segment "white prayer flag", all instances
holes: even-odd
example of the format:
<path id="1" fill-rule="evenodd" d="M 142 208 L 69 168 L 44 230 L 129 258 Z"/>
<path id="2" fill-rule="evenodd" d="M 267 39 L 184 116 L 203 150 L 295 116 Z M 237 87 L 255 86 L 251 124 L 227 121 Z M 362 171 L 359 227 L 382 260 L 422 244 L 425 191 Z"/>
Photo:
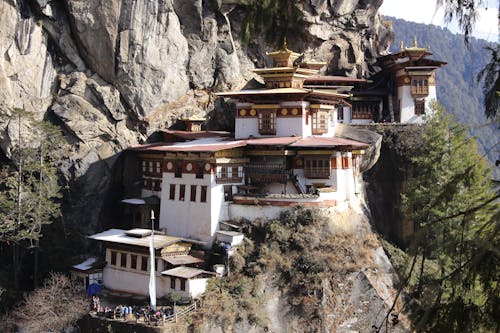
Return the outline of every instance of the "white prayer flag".
<path id="1" fill-rule="evenodd" d="M 156 310 L 156 282 L 155 263 L 155 259 L 154 238 L 154 230 L 152 230 L 152 232 L 150 242 L 150 276 L 149 287 L 150 301 L 152 309 Z M 153 210 L 151 214 L 152 218 L 152 222 L 154 219 L 154 215 Z"/>

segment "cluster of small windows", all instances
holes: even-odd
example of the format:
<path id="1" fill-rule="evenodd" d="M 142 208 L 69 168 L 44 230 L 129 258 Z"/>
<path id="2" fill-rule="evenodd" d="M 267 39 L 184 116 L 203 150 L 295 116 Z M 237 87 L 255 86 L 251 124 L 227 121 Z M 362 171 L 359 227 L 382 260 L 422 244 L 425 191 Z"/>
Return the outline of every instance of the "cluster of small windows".
<path id="1" fill-rule="evenodd" d="M 355 119 L 371 119 L 379 113 L 379 106 L 378 104 L 362 102 L 357 102 L 352 104 L 352 118 Z"/>
<path id="2" fill-rule="evenodd" d="M 143 175 L 157 176 L 161 176 L 162 171 L 161 168 L 161 161 L 157 160 L 143 160 L 142 163 L 142 171 Z"/>
<path id="3" fill-rule="evenodd" d="M 304 171 L 304 175 L 308 178 L 326 178 L 330 177 L 330 159 L 324 159 L 314 158 L 312 159 L 305 159 Z"/>
<path id="4" fill-rule="evenodd" d="M 142 188 L 144 189 L 156 191 L 161 191 L 161 187 L 162 181 L 161 179 L 148 178 L 144 178 L 142 181 Z"/>
<path id="5" fill-rule="evenodd" d="M 268 111 L 263 111 L 259 113 L 258 118 L 258 122 L 259 132 L 260 134 L 264 134 L 275 135 L 276 133 L 276 115 L 275 111 L 267 112 Z"/>
<path id="6" fill-rule="evenodd" d="M 244 171 L 243 165 L 237 164 L 226 164 L 217 166 L 216 173 L 216 183 L 238 183 L 243 181 L 243 169 Z"/>
<path id="7" fill-rule="evenodd" d="M 170 184 L 169 191 L 169 200 L 176 200 L 176 191 L 177 185 L 179 185 L 179 189 L 178 193 L 177 200 L 182 201 L 186 201 L 186 185 L 182 184 Z M 190 185 L 190 192 L 189 197 L 191 202 L 196 202 L 198 185 Z M 207 202 L 207 186 L 200 186 L 200 202 Z"/>
<path id="8" fill-rule="evenodd" d="M 428 78 L 414 78 L 412 79 L 411 90 L 411 94 L 414 95 L 427 95 L 429 92 Z"/>
<path id="9" fill-rule="evenodd" d="M 337 119 L 339 122 L 343 122 L 344 118 L 344 114 L 343 107 L 342 105 L 339 105 L 337 111 Z"/>
<path id="10" fill-rule="evenodd" d="M 149 257 L 135 254 L 131 254 L 123 252 L 115 251 L 110 251 L 110 265 L 118 268 L 122 268 L 141 271 L 146 272 L 148 271 L 148 265 Z M 126 258 L 130 257 L 129 262 Z M 138 264 L 140 260 L 140 265 Z"/>
<path id="11" fill-rule="evenodd" d="M 322 134 L 327 133 L 328 129 L 328 113 L 323 111 L 319 111 L 312 114 L 312 134 Z"/>
<path id="12" fill-rule="evenodd" d="M 186 290 L 186 279 L 170 277 L 169 276 L 170 280 L 170 289 L 175 290 L 176 290 L 176 285 L 177 285 L 176 281 L 179 281 L 179 290 L 184 291 Z"/>

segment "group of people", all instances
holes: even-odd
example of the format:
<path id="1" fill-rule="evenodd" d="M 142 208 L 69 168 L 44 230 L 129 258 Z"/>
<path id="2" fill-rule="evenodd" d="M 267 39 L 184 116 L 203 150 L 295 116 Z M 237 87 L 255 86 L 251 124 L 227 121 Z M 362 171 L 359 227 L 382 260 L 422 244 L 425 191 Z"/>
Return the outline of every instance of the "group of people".
<path id="1" fill-rule="evenodd" d="M 144 323 L 157 325 L 165 320 L 169 316 L 174 315 L 174 309 L 171 307 L 165 307 L 155 310 L 148 306 L 144 307 L 134 306 L 118 305 L 113 309 L 107 306 L 102 307 L 98 296 L 92 296 L 92 307 L 98 316 L 102 316 L 111 319 L 122 319 L 126 320 L 133 316 L 138 323 L 141 317 L 143 319 Z"/>

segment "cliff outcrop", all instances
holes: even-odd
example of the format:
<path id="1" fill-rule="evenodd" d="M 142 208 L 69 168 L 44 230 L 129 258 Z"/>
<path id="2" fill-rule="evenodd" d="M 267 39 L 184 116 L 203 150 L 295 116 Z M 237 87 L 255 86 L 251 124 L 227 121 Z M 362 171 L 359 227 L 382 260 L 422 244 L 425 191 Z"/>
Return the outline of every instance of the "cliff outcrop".
<path id="1" fill-rule="evenodd" d="M 61 170 L 69 189 L 65 204 L 65 219 L 90 230 L 98 228 L 98 220 L 106 221 L 107 201 L 102 199 L 107 193 L 116 192 L 119 183 L 118 154 L 132 144 L 145 141 L 154 130 L 172 125 L 179 117 L 195 115 L 209 116 L 212 123 L 222 122 L 224 113 L 215 112 L 213 91 L 241 88 L 253 75 L 250 69 L 266 64 L 265 51 L 274 48 L 256 31 L 246 44 L 241 41 L 243 25 L 250 1 L 109 0 L 20 1 L 4 0 L 0 2 L 0 98 L 1 110 L 17 107 L 33 112 L 38 119 L 45 118 L 61 126 L 71 144 L 71 153 L 64 161 Z M 289 47 L 304 53 L 305 57 L 328 62 L 327 72 L 361 76 L 376 70 L 371 65 L 377 55 L 388 47 L 393 33 L 383 24 L 377 12 L 381 0 L 337 1 L 316 0 L 295 4 L 300 12 L 299 35 L 288 37 Z M 0 124 L 0 142 L 3 153 L 8 158 L 15 139 L 7 121 Z"/>

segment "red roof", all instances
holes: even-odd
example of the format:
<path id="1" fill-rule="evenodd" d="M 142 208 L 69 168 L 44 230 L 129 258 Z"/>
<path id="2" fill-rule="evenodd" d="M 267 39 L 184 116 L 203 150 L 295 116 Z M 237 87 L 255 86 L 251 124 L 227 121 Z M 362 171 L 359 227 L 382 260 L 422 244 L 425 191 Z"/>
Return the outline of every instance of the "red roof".
<path id="1" fill-rule="evenodd" d="M 290 137 L 277 137 L 259 138 L 244 140 L 240 140 L 208 138 L 201 139 L 185 142 L 163 142 L 133 146 L 129 148 L 130 150 L 151 152 L 213 152 L 250 145 L 255 146 L 259 145 L 276 146 L 284 146 L 306 148 L 335 148 L 340 147 L 356 149 L 361 149 L 366 148 L 370 145 L 364 143 L 352 140 L 335 137 L 311 137 L 294 136 Z"/>
<path id="2" fill-rule="evenodd" d="M 246 139 L 247 144 L 252 145 L 289 145 L 295 142 L 300 139 L 301 139 L 301 136 L 297 136 L 295 137 L 279 137 L 259 138 L 247 140 Z"/>
<path id="3" fill-rule="evenodd" d="M 244 146 L 246 145 L 246 141 L 219 141 L 211 143 L 199 142 L 204 140 L 196 140 L 192 141 L 179 143 L 167 143 L 165 142 L 150 144 L 133 146 L 128 149 L 140 151 L 157 152 L 212 152 Z"/>

